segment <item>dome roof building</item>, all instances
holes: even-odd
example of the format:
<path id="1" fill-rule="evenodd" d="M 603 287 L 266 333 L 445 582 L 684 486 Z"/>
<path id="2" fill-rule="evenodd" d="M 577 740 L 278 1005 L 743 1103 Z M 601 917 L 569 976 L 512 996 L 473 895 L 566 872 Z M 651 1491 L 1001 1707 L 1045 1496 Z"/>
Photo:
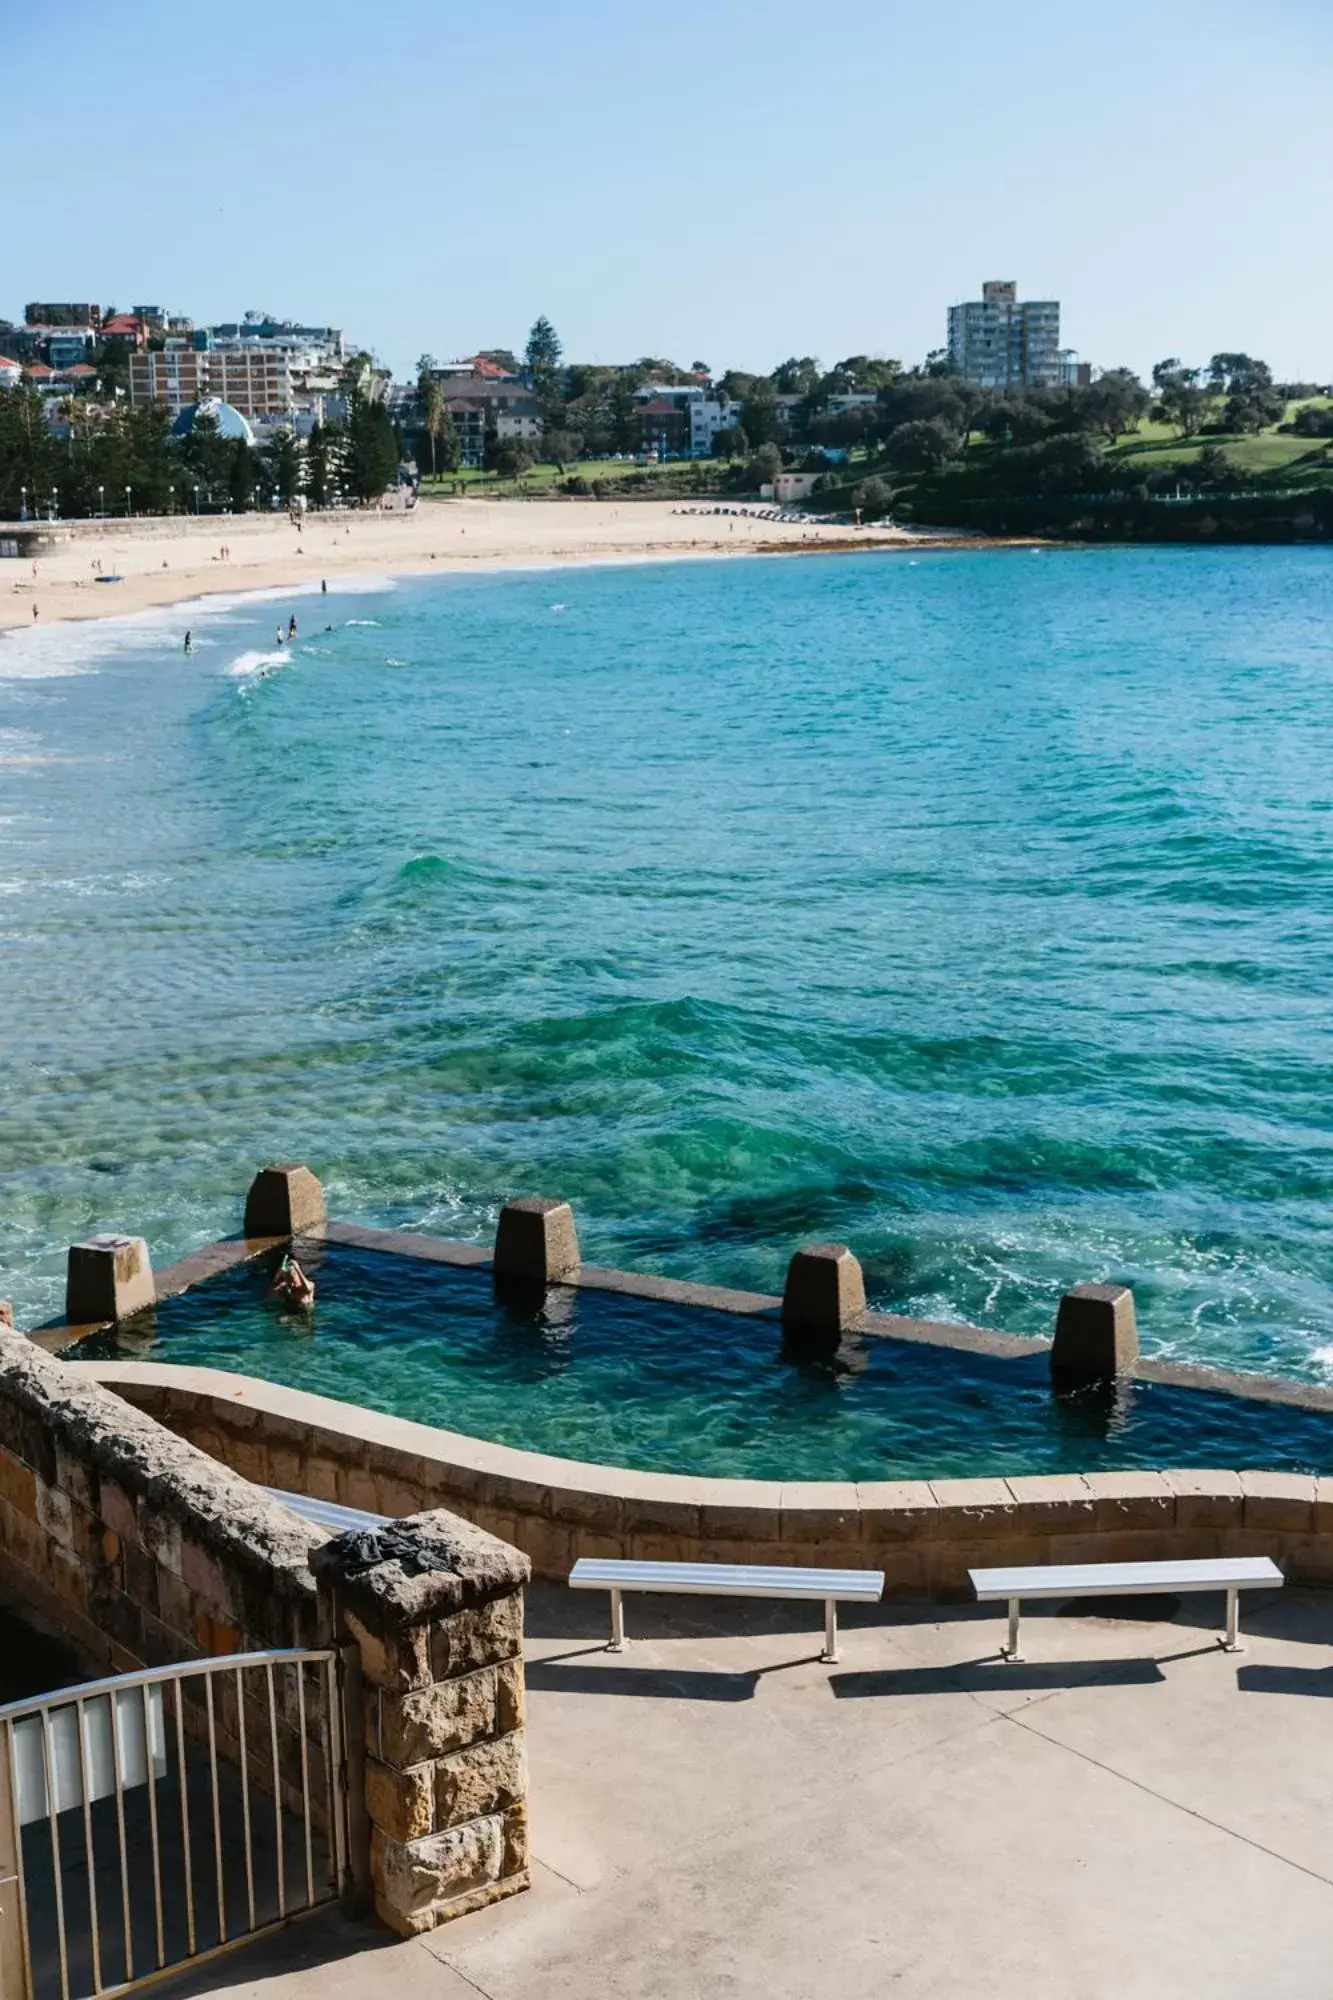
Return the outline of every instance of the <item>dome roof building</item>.
<path id="1" fill-rule="evenodd" d="M 199 418 L 208 418 L 216 422 L 219 436 L 228 440 L 240 440 L 251 446 L 255 445 L 255 436 L 249 421 L 234 406 L 216 397 L 206 397 L 197 403 L 183 408 L 171 427 L 171 435 L 176 438 L 184 438 L 190 434 Z"/>

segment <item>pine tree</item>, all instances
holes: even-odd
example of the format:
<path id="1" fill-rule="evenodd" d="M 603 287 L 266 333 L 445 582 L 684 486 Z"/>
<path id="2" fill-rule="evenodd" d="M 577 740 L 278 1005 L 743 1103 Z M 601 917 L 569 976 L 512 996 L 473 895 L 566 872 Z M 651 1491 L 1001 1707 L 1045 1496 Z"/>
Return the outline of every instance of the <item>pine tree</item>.
<path id="1" fill-rule="evenodd" d="M 525 352 L 526 365 L 534 376 L 553 372 L 559 365 L 563 350 L 553 325 L 545 315 L 541 315 L 534 323 L 530 331 Z"/>

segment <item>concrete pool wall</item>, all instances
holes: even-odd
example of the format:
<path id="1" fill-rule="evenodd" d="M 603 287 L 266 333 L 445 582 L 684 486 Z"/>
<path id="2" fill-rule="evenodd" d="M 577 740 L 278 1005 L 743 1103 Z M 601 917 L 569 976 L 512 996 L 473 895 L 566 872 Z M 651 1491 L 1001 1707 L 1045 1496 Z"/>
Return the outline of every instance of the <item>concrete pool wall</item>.
<path id="1" fill-rule="evenodd" d="M 966 1596 L 968 1568 L 1014 1563 L 1152 1560 L 1232 1554 L 1269 1554 L 1293 1580 L 1333 1584 L 1333 1477 L 1256 1466 L 874 1481 L 774 1481 L 639 1471 L 527 1452 L 265 1381 L 209 1368 L 122 1360 L 71 1363 L 246 1479 L 394 1517 L 447 1506 L 524 1552 L 538 1576 L 561 1581 L 579 1555 L 883 1568 L 888 1596 Z M 437 1264 L 493 1267 L 497 1284 L 562 1284 L 769 1320 L 828 1339 L 842 1330 L 1012 1359 L 1048 1352 L 1058 1364 L 1061 1343 L 866 1312 L 860 1268 L 842 1245 L 797 1252 L 784 1298 L 582 1264 L 572 1214 L 564 1203 L 525 1200 L 505 1206 L 493 1257 L 477 1245 L 326 1220 L 320 1183 L 303 1167 L 263 1169 L 246 1199 L 245 1235 L 215 1243 L 157 1275 L 155 1297 L 168 1298 L 299 1236 Z M 1137 1357 L 1131 1298 L 1121 1287 L 1093 1286 L 1067 1293 L 1060 1315 L 1086 1353 L 1089 1325 L 1109 1374 L 1333 1413 L 1333 1390 Z M 65 1346 L 90 1328 L 66 1322 L 36 1331 L 43 1346 Z"/>

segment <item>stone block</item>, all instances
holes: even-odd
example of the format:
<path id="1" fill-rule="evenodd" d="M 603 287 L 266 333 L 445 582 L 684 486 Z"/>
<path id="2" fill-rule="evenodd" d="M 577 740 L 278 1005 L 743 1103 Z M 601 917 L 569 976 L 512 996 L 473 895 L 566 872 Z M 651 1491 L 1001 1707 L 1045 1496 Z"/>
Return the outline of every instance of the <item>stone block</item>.
<path id="1" fill-rule="evenodd" d="M 501 1664 L 496 1669 L 496 1694 L 495 1733 L 502 1736 L 523 1728 L 525 1719 L 525 1678 L 522 1658 Z"/>
<path id="2" fill-rule="evenodd" d="M 782 1508 L 783 1488 L 780 1482 L 738 1479 L 702 1479 L 697 1482 L 700 1496 L 699 1531 L 701 1541 L 711 1543 L 719 1541 L 775 1542 L 782 1540 Z"/>
<path id="3" fill-rule="evenodd" d="M 520 1731 L 505 1737 L 477 1744 L 440 1761 L 434 1767 L 436 1825 L 441 1828 L 456 1826 L 515 1805 L 525 1797 L 527 1789 L 525 1739 Z"/>
<path id="4" fill-rule="evenodd" d="M 414 1935 L 477 1906 L 475 1899 L 500 1882 L 505 1860 L 505 1831 L 499 1815 L 495 1815 L 410 1843 L 398 1842 L 373 1826 L 371 1836 L 371 1874 L 378 1914 L 384 1922 L 402 1935 Z"/>
<path id="5" fill-rule="evenodd" d="M 506 1810 L 502 1817 L 504 1842 L 501 1875 L 506 1878 L 526 1873 L 529 1865 L 530 1851 L 529 1817 L 527 1803 L 523 1801 Z"/>
<path id="6" fill-rule="evenodd" d="M 73 1513 L 69 1498 L 63 1493 L 39 1480 L 36 1493 L 38 1525 L 51 1539 L 67 1548 L 71 1548 L 73 1543 Z"/>
<path id="7" fill-rule="evenodd" d="M 857 1493 L 860 1517 L 860 1538 L 863 1544 L 881 1547 L 886 1544 L 916 1541 L 938 1534 L 939 1505 L 929 1483 L 924 1480 L 858 1482 Z"/>
<path id="8" fill-rule="evenodd" d="M 1305 1536 L 1314 1531 L 1316 1484 L 1315 1476 L 1273 1471 L 1242 1471 L 1239 1476 L 1243 1495 L 1243 1525 L 1247 1529 Z"/>
<path id="9" fill-rule="evenodd" d="M 244 1232 L 247 1237 L 291 1237 L 318 1229 L 327 1218 L 322 1185 L 304 1165 L 287 1163 L 268 1166 L 257 1173 L 247 1193 L 244 1216 Z"/>
<path id="10" fill-rule="evenodd" d="M 997 1478 L 977 1477 L 929 1482 L 938 1510 L 934 1533 L 937 1538 L 975 1541 L 990 1537 L 1013 1537 L 1021 1534 L 1017 1507 L 1005 1481 Z"/>
<path id="11" fill-rule="evenodd" d="M 1314 1530 L 1316 1534 L 1333 1534 L 1333 1478 L 1328 1475 L 1318 1475 L 1316 1481 L 1314 1520 Z"/>
<path id="12" fill-rule="evenodd" d="M 392 1692 L 402 1692 L 427 1685 L 431 1679 L 429 1632 L 424 1628 L 412 1628 L 399 1632 L 381 1635 L 371 1632 L 351 1610 L 344 1610 L 343 1616 L 350 1635 L 358 1644 L 364 1678 L 374 1686 Z"/>
<path id="13" fill-rule="evenodd" d="M 0 1499 L 26 1518 L 35 1522 L 37 1516 L 37 1485 L 36 1476 L 32 1469 L 6 1451 L 0 1451 Z"/>
<path id="14" fill-rule="evenodd" d="M 791 1543 L 852 1543 L 858 1541 L 860 1515 L 857 1486 L 852 1482 L 803 1481 L 782 1487 L 781 1497 L 781 1529 L 783 1541 Z"/>
<path id="15" fill-rule="evenodd" d="M 1151 1471 L 1101 1471 L 1082 1475 L 1092 1497 L 1095 1528 L 1115 1532 L 1134 1530 L 1169 1530 L 1174 1522 L 1175 1498 L 1163 1474 Z"/>
<path id="16" fill-rule="evenodd" d="M 182 1538 L 179 1524 L 170 1517 L 145 1503 L 139 1513 L 139 1535 L 145 1547 L 157 1563 L 180 1577 L 182 1570 Z"/>
<path id="17" fill-rule="evenodd" d="M 365 1772 L 365 1799 L 367 1812 L 373 1824 L 398 1842 L 409 1843 L 430 1834 L 435 1825 L 434 1764 L 427 1762 L 405 1770 L 395 1768 L 376 1758 L 367 1757 Z"/>
<path id="18" fill-rule="evenodd" d="M 527 1198 L 506 1202 L 499 1215 L 493 1255 L 493 1267 L 496 1277 L 543 1282 L 559 1281 L 577 1271 L 581 1258 L 574 1216 L 569 1204 L 558 1200 Z"/>
<path id="19" fill-rule="evenodd" d="M 1051 1355 L 1052 1375 L 1078 1378 L 1111 1377 L 1132 1367 L 1139 1351 L 1133 1294 L 1127 1286 L 1082 1284 L 1065 1294 L 1060 1303 Z"/>
<path id="20" fill-rule="evenodd" d="M 376 1718 L 375 1754 L 387 1764 L 402 1768 L 450 1754 L 497 1734 L 497 1669 L 492 1667 L 400 1695 L 377 1691 L 368 1704 Z"/>
<path id="21" fill-rule="evenodd" d="M 838 1244 L 816 1244 L 799 1249 L 790 1261 L 783 1293 L 782 1325 L 811 1334 L 836 1334 L 854 1324 L 867 1309 L 862 1268 L 847 1246 Z"/>
<path id="22" fill-rule="evenodd" d="M 1021 1513 L 1019 1533 L 1040 1533 L 1085 1532 L 1094 1526 L 1095 1502 L 1086 1481 L 1077 1474 L 1052 1474 L 1009 1477 L 1005 1482 Z"/>
<path id="23" fill-rule="evenodd" d="M 117 1482 L 105 1477 L 100 1481 L 99 1510 L 105 1526 L 123 1539 L 136 1536 L 138 1532 L 137 1508 L 134 1501 Z"/>
<path id="24" fill-rule="evenodd" d="M 156 1292 L 147 1244 L 141 1237 L 101 1235 L 68 1248 L 65 1317 L 71 1325 L 116 1321 L 155 1304 Z"/>
<path id="25" fill-rule="evenodd" d="M 231 1584 L 225 1572 L 211 1553 L 193 1540 L 183 1539 L 181 1547 L 180 1574 L 187 1587 L 225 1617 L 234 1616 L 235 1606 Z"/>
<path id="26" fill-rule="evenodd" d="M 458 1612 L 430 1627 L 431 1679 L 442 1681 L 514 1658 L 522 1652 L 523 1600 L 519 1592 L 478 1607 Z"/>
<path id="27" fill-rule="evenodd" d="M 1244 1497 L 1239 1474 L 1232 1471 L 1167 1470 L 1163 1475 L 1174 1496 L 1176 1527 L 1181 1530 L 1215 1530 L 1240 1527 Z"/>
<path id="28" fill-rule="evenodd" d="M 97 1481 L 92 1466 L 57 1443 L 55 1452 L 56 1462 L 55 1486 L 76 1506 L 95 1514 L 98 1509 Z"/>

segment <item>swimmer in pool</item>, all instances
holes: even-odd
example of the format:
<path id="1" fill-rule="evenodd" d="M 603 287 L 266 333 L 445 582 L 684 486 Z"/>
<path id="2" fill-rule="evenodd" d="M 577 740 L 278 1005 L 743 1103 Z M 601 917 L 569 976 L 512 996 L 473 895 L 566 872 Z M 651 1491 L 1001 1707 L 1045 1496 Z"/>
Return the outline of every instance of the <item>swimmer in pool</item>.
<path id="1" fill-rule="evenodd" d="M 295 1259 L 285 1255 L 272 1284 L 272 1293 L 303 1309 L 312 1308 L 315 1298 L 315 1285 Z"/>

